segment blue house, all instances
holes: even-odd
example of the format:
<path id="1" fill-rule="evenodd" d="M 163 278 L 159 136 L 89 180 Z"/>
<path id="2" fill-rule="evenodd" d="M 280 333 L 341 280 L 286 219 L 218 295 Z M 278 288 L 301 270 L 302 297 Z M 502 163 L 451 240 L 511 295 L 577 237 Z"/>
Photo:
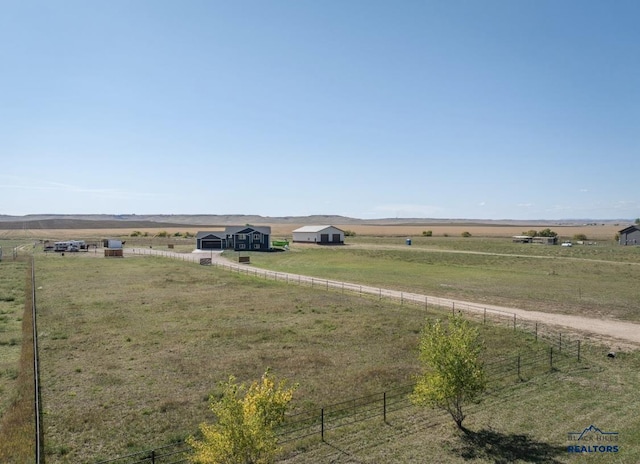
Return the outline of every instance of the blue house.
<path id="1" fill-rule="evenodd" d="M 228 249 L 236 251 L 270 251 L 270 238 L 271 228 L 267 226 L 262 227 L 246 226 L 229 226 L 223 231 L 201 231 L 196 234 L 196 248 L 199 250 L 212 250 L 216 249 L 223 250 Z"/>

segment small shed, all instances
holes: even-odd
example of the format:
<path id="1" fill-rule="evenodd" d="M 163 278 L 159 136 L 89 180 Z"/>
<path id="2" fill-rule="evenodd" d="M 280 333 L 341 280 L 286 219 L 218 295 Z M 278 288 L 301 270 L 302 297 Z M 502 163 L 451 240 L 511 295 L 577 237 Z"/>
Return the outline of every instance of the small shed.
<path id="1" fill-rule="evenodd" d="M 344 244 L 344 239 L 345 235 L 344 231 L 334 226 L 328 225 L 311 225 L 307 226 L 304 226 L 293 231 L 293 242 L 298 242 L 324 244 Z"/>
<path id="2" fill-rule="evenodd" d="M 634 224 L 619 231 L 619 245 L 640 245 L 640 225 Z"/>

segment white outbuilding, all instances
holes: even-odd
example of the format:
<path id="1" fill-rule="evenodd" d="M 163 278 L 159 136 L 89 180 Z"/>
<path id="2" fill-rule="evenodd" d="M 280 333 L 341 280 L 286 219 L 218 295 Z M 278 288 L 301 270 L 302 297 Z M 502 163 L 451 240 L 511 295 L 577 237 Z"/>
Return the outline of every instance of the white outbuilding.
<path id="1" fill-rule="evenodd" d="M 324 244 L 344 244 L 345 232 L 338 228 L 330 225 L 311 225 L 307 226 L 304 226 L 293 231 L 293 242 L 298 242 Z"/>

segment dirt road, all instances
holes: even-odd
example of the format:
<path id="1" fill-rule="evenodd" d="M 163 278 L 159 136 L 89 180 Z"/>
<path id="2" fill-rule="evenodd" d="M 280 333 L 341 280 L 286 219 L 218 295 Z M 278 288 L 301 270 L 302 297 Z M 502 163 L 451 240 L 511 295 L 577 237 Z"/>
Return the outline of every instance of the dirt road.
<path id="1" fill-rule="evenodd" d="M 261 269 L 251 265 L 235 263 L 222 257 L 219 252 L 196 252 L 189 254 L 150 249 L 132 248 L 124 250 L 126 254 L 160 256 L 199 263 L 201 258 L 210 258 L 213 265 L 235 272 L 245 273 L 268 279 L 320 287 L 353 293 L 373 295 L 383 298 L 395 299 L 413 303 L 420 306 L 433 305 L 465 311 L 474 311 L 517 320 L 535 322 L 558 328 L 565 328 L 573 332 L 578 332 L 586 337 L 609 343 L 613 350 L 640 348 L 640 324 L 617 320 L 588 318 L 580 316 L 532 311 L 515 308 L 483 304 L 419 294 L 402 292 L 390 289 L 385 289 L 357 284 L 323 279 L 295 274 L 285 273 Z"/>

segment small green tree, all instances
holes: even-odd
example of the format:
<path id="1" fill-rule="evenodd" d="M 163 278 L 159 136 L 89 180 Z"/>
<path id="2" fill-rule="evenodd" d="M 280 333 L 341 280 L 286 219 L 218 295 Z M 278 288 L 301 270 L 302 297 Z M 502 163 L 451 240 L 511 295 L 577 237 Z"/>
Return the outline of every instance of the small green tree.
<path id="1" fill-rule="evenodd" d="M 557 235 L 557 233 L 548 228 L 545 229 L 538 232 L 538 236 L 543 237 L 556 237 Z"/>
<path id="2" fill-rule="evenodd" d="M 206 464 L 268 464 L 273 462 L 279 449 L 274 428 L 284 420 L 284 415 L 297 385 L 287 388 L 285 379 L 277 382 L 266 371 L 260 381 L 255 381 L 247 388 L 245 384 L 237 385 L 235 377 L 231 376 L 227 382 L 221 382 L 222 396 L 218 399 L 211 397 L 209 406 L 218 419 L 214 424 L 201 424 L 200 429 L 203 439 L 199 440 L 190 436 L 186 442 L 195 450 L 190 459 L 191 463 Z"/>
<path id="3" fill-rule="evenodd" d="M 640 225 L 640 218 L 636 218 L 635 220 L 635 224 L 638 225 Z"/>
<path id="4" fill-rule="evenodd" d="M 467 237 L 471 237 L 473 235 L 470 233 L 471 232 L 465 231 L 461 233 L 461 236 L 467 238 Z"/>
<path id="5" fill-rule="evenodd" d="M 573 239 L 573 240 L 578 241 L 585 241 L 587 240 L 587 236 L 585 234 L 579 233 L 578 234 L 574 234 Z"/>
<path id="6" fill-rule="evenodd" d="M 463 429 L 462 423 L 465 418 L 463 407 L 467 403 L 476 401 L 486 388 L 486 378 L 480 355 L 484 348 L 477 329 L 472 327 L 460 315 L 451 316 L 445 326 L 440 319 L 426 324 L 422 332 L 419 348 L 419 357 L 426 371 L 417 380 L 411 399 L 414 404 L 436 407 L 444 410 L 451 415 L 459 429 Z"/>
<path id="7" fill-rule="evenodd" d="M 427 230 L 422 232 L 422 236 L 429 237 L 430 237 L 434 234 L 433 233 L 431 230 Z"/>
<path id="8" fill-rule="evenodd" d="M 524 233 L 521 235 L 525 235 L 531 237 L 536 237 L 538 234 L 538 232 L 532 229 L 526 232 L 522 232 Z"/>

